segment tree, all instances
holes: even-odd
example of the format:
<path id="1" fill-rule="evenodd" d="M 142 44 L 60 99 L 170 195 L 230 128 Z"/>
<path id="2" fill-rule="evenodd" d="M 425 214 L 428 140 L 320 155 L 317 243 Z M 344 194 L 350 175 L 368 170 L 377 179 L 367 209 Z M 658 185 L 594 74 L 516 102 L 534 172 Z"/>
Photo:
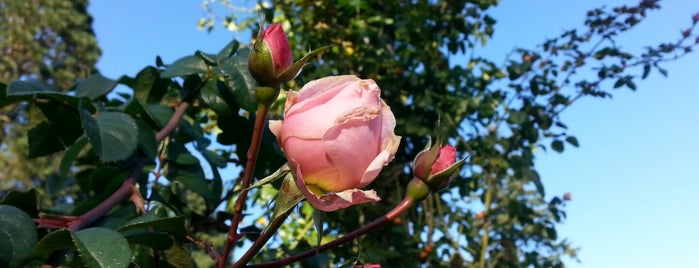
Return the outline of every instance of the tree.
<path id="1" fill-rule="evenodd" d="M 303 261 L 301 266 L 325 266 L 361 262 L 408 268 L 420 264 L 438 267 L 563 267 L 563 256 L 575 256 L 574 248 L 556 235 L 556 226 L 564 217 L 565 196 L 547 197 L 533 162 L 536 147 L 562 152 L 566 145 L 579 145 L 558 115 L 582 97 L 609 97 L 609 87 L 637 88 L 635 82 L 653 70 L 664 72 L 659 64 L 690 52 L 696 42 L 690 39 L 692 28 L 672 42 L 649 47 L 638 55 L 623 51 L 612 40 L 638 24 L 650 10 L 659 8 L 658 1 L 641 1 L 639 5 L 588 11 L 585 29 L 568 31 L 545 42 L 536 50 L 518 49 L 502 67 L 487 59 L 460 55 L 492 36 L 495 22 L 486 12 L 497 1 L 425 1 L 409 4 L 342 1 L 331 3 L 280 0 L 264 11 L 267 20 L 288 23 L 294 55 L 303 55 L 308 44 L 334 45 L 286 87 L 296 89 L 311 79 L 338 74 L 352 74 L 376 80 L 398 121 L 395 131 L 404 137 L 396 157 L 372 186 L 383 199 L 381 203 L 321 214 L 304 202 L 297 211 L 292 182 L 259 180 L 250 187 L 238 181 L 281 177 L 272 173 L 286 161 L 271 133 L 262 131 L 266 112 L 279 119 L 284 96 L 267 107 L 256 101 L 261 90 L 247 71 L 248 50 L 234 41 L 214 54 L 198 51 L 166 65 L 157 57 L 155 66 L 146 66 L 134 77 L 123 76 L 115 80 L 94 74 L 78 82 L 68 95 L 39 82 L 17 81 L 0 85 L 0 107 L 22 102 L 45 118 L 27 133 L 31 155 L 46 155 L 65 150 L 60 177 L 76 181 L 69 201 L 60 207 L 42 208 L 41 216 L 36 205 L 37 191 L 11 192 L 0 202 L 1 235 L 14 234 L 1 261 L 10 266 L 49 264 L 98 266 L 108 259 L 113 266 L 164 264 L 187 267 L 195 260 L 201 267 L 224 263 L 230 246 L 242 247 L 242 236 L 256 242 L 272 233 L 279 235 L 275 243 L 255 256 L 257 262 L 282 261 L 300 252 L 315 254 L 315 247 L 359 229 L 375 232 Z M 398 218 L 394 213 L 385 226 L 366 228 L 368 222 L 380 218 L 400 202 L 413 179 L 412 160 L 430 140 L 429 135 L 453 144 L 469 163 L 447 190 L 432 194 Z M 220 169 L 230 165 L 246 168 L 231 186 L 226 184 Z M 240 219 L 252 211 L 261 211 L 258 223 L 237 228 Z M 133 89 L 133 94 L 109 94 L 117 83 Z M 257 163 L 248 153 L 254 140 L 261 142 Z M 578 77 L 575 73 L 583 69 L 596 70 L 597 77 Z M 467 58 L 465 65 L 449 64 L 453 54 Z M 212 145 L 214 138 L 217 144 L 233 145 L 231 152 Z M 39 222 L 39 233 L 30 222 Z M 242 203 L 254 209 L 242 211 Z M 238 267 L 248 262 L 235 260 Z M 293 219 L 282 224 L 287 215 Z"/>
<path id="2" fill-rule="evenodd" d="M 79 79 L 86 77 L 95 71 L 95 65 L 101 53 L 91 26 L 92 18 L 87 12 L 88 1 L 56 1 L 48 0 L 26 1 L 4 0 L 0 2 L 0 19 L 3 23 L 0 32 L 0 83 L 6 83 L 18 79 L 32 79 L 44 81 L 60 90 L 67 90 Z M 26 187 L 40 184 L 57 171 L 59 156 L 29 159 L 26 133 L 34 125 L 29 125 L 32 116 L 39 115 L 32 111 L 27 111 L 24 104 L 2 108 L 0 122 L 3 130 L 0 136 L 2 152 L 0 156 L 0 182 L 0 192 L 19 185 Z"/>

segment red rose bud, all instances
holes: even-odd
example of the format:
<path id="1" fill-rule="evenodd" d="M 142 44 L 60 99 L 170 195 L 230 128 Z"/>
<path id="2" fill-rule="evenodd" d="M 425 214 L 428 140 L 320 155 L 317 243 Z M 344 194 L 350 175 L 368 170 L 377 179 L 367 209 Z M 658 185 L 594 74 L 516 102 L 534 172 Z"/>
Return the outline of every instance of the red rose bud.
<path id="1" fill-rule="evenodd" d="M 464 164 L 464 159 L 457 162 L 456 159 L 456 151 L 455 147 L 448 145 L 441 147 L 431 147 L 431 144 L 428 144 L 425 150 L 424 150 L 418 154 L 413 162 L 413 168 L 414 176 L 425 182 L 433 192 L 443 190 L 450 182 L 453 177 L 458 173 L 460 168 Z"/>
<path id="2" fill-rule="evenodd" d="M 281 83 L 291 80 L 295 75 L 291 77 L 280 77 L 280 74 L 293 65 L 293 58 L 290 46 L 285 32 L 280 24 L 272 24 L 261 32 L 257 41 L 253 44 L 253 48 L 249 56 L 249 70 L 252 76 L 260 83 L 264 86 L 270 86 L 274 87 Z"/>

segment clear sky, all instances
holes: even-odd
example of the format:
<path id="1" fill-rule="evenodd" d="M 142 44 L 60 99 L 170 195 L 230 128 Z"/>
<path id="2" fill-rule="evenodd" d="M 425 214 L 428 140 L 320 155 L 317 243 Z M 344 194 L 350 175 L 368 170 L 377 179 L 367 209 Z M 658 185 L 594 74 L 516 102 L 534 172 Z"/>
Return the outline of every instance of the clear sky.
<path id="1" fill-rule="evenodd" d="M 538 152 L 536 163 L 549 196 L 572 192 L 572 200 L 566 208 L 568 219 L 558 226 L 559 237 L 565 237 L 581 249 L 579 253 L 580 263 L 568 261 L 569 267 L 697 267 L 699 232 L 699 138 L 699 52 L 663 66 L 670 72 L 667 79 L 653 72 L 648 79 L 637 83 L 638 89 L 635 93 L 625 89 L 613 90 L 613 99 L 583 99 L 564 112 L 563 120 L 582 145 L 579 149 L 567 145 L 565 153 Z M 198 50 L 215 53 L 232 39 L 247 40 L 249 35 L 228 32 L 220 27 L 210 34 L 196 29 L 196 21 L 206 15 L 198 0 L 178 1 L 154 0 L 124 0 L 120 1 L 92 1 L 89 11 L 94 15 L 94 26 L 103 55 L 98 66 L 103 75 L 115 79 L 124 74 L 133 76 L 144 66 L 153 65 L 157 54 L 167 63 Z M 588 0 L 584 1 L 518 0 L 503 2 L 489 13 L 498 20 L 493 38 L 485 48 L 479 48 L 477 54 L 500 60 L 514 47 L 532 48 L 548 37 L 553 37 L 570 28 L 581 27 L 586 10 L 604 5 L 615 6 L 620 3 L 635 4 L 636 0 L 618 1 Z M 618 43 L 631 50 L 640 49 L 643 45 L 675 40 L 682 29 L 690 24 L 692 14 L 699 12 L 699 2 L 692 0 L 662 1 L 663 9 L 649 13 L 649 18 L 637 29 L 622 36 Z M 249 5 L 256 1 L 243 1 Z"/>

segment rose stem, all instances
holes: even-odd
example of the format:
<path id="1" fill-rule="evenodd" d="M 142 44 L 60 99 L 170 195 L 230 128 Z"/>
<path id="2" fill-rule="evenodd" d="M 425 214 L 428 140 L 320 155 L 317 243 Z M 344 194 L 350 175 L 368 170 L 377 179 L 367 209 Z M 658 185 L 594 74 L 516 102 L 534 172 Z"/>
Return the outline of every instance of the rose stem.
<path id="1" fill-rule="evenodd" d="M 239 223 L 242 219 L 242 213 L 245 203 L 249 186 L 250 186 L 258 154 L 265 122 L 269 109 L 269 105 L 262 105 L 260 104 L 257 111 L 251 143 L 247 153 L 247 160 L 241 185 L 241 189 L 234 206 L 234 212 L 232 216 L 230 229 L 228 233 L 227 242 L 224 249 L 223 254 L 217 262 L 219 268 L 225 267 L 227 261 L 233 244 L 239 240 L 240 236 L 237 231 Z"/>
<path id="2" fill-rule="evenodd" d="M 288 216 L 292 211 L 290 208 L 288 211 L 278 217 L 273 218 L 270 223 L 264 231 L 254 242 L 252 246 L 247 250 L 243 256 L 234 263 L 231 267 L 236 268 L 244 266 L 247 262 L 255 256 L 255 255 L 266 243 L 276 232 Z"/>
<path id="3" fill-rule="evenodd" d="M 124 181 L 118 190 L 116 191 L 104 201 L 94 208 L 83 214 L 76 219 L 68 223 L 68 229 L 73 232 L 77 231 L 90 224 L 95 220 L 103 215 L 132 193 L 134 184 L 135 184 L 142 170 L 147 162 L 147 158 L 141 158 L 132 169 L 128 179 Z M 160 142 L 172 132 L 175 130 L 178 124 L 189 104 L 187 101 L 180 103 L 175 112 L 164 128 L 159 131 L 156 136 L 156 141 Z"/>
<path id="4" fill-rule="evenodd" d="M 294 262 L 307 258 L 316 254 L 336 247 L 355 238 L 365 234 L 372 230 L 385 224 L 391 221 L 406 211 L 416 203 L 414 201 L 406 197 L 399 204 L 386 214 L 366 225 L 330 242 L 313 249 L 308 250 L 293 256 L 270 262 L 247 266 L 248 267 L 280 267 L 284 265 L 288 265 Z"/>

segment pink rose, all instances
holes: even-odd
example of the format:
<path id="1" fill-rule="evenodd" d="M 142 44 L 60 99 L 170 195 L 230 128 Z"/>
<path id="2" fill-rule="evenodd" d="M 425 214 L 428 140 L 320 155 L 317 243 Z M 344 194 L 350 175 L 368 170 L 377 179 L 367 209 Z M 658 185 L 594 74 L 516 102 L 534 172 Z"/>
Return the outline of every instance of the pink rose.
<path id="1" fill-rule="evenodd" d="M 281 83 L 292 79 L 297 73 L 291 73 L 289 77 L 278 77 L 282 72 L 292 66 L 293 62 L 293 58 L 290 45 L 281 24 L 272 24 L 261 32 L 260 39 L 253 45 L 253 49 L 250 53 L 248 61 L 250 73 L 256 80 L 268 83 Z"/>
<path id="2" fill-rule="evenodd" d="M 372 80 L 361 80 L 355 76 L 347 75 L 322 78 L 309 82 L 298 92 L 288 91 L 283 121 L 271 119 L 269 126 L 285 153 L 291 167 L 295 172 L 298 186 L 311 204 L 318 209 L 325 211 L 332 211 L 360 203 L 380 201 L 374 190 L 365 191 L 359 190 L 372 182 L 384 166 L 393 159 L 401 138 L 393 133 L 396 122 L 391 110 L 380 98 L 380 87 Z"/>

